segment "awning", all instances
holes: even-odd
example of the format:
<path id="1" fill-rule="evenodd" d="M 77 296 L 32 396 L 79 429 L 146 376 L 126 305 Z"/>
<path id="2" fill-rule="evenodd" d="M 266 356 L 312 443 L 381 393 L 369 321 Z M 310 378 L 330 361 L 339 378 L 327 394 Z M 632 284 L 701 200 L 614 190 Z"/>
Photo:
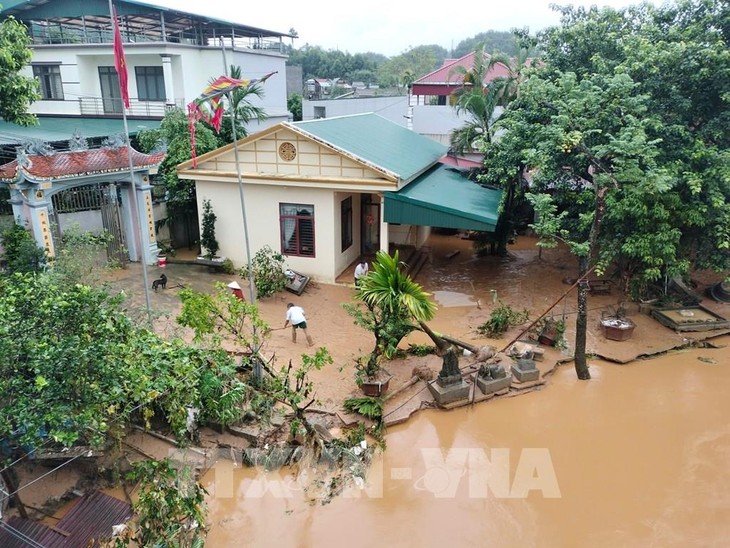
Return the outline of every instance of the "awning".
<path id="1" fill-rule="evenodd" d="M 399 191 L 384 193 L 384 220 L 389 223 L 402 224 L 494 232 L 498 219 L 498 211 L 501 199 L 501 190 L 486 188 L 467 179 L 458 171 L 443 165 L 438 165 Z"/>
<path id="2" fill-rule="evenodd" d="M 39 140 L 47 142 L 68 141 L 75 132 L 86 138 L 105 137 L 116 134 L 124 133 L 124 126 L 121 118 L 88 118 L 76 116 L 72 117 L 54 117 L 38 116 L 39 125 L 28 127 L 20 126 L 0 119 L 0 145 L 6 145 L 21 144 L 30 140 Z M 162 120 L 138 119 L 128 119 L 129 132 L 133 135 L 144 129 L 158 128 Z"/>

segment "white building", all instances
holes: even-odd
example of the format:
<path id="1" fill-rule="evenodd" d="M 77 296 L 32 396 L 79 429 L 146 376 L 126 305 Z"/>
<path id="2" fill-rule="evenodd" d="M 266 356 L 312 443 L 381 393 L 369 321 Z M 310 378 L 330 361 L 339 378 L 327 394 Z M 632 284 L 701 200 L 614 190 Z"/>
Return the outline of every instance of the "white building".
<path id="1" fill-rule="evenodd" d="M 182 107 L 199 95 L 212 79 L 226 73 L 230 65 L 241 66 L 243 79 L 254 79 L 275 71 L 275 75 L 266 81 L 263 98 L 251 97 L 251 103 L 266 110 L 268 120 L 260 124 L 254 121 L 250 127 L 253 132 L 288 119 L 284 41 L 292 35 L 210 18 L 130 0 L 115 0 L 114 4 L 119 18 L 129 76 L 128 87 L 131 105 L 128 111 L 130 134 L 146 127 L 156 127 L 169 106 Z M 0 121 L 0 145 L 19 144 L 31 138 L 53 141 L 67 140 L 76 129 L 86 137 L 98 137 L 120 132 L 122 127 L 115 119 L 120 119 L 122 106 L 114 63 L 112 26 L 108 2 L 101 0 L 3 0 L 0 18 L 12 16 L 26 24 L 32 40 L 32 62 L 23 72 L 39 80 L 42 99 L 31 106 L 31 112 L 39 116 L 39 126 L 29 129 Z"/>

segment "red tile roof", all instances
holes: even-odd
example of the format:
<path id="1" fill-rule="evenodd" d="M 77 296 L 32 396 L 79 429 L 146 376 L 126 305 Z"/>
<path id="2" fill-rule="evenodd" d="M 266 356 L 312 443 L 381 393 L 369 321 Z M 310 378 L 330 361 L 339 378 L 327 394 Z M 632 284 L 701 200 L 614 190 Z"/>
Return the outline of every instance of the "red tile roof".
<path id="1" fill-rule="evenodd" d="M 79 175 L 89 175 L 125 171 L 129 171 L 129 160 L 126 147 L 118 148 L 104 148 L 81 151 L 58 152 L 49 156 L 32 154 L 27 156 L 29 163 L 26 167 L 19 167 L 17 159 L 0 167 L 0 180 L 15 181 L 20 170 L 29 180 L 41 180 L 60 179 L 72 177 Z M 132 161 L 135 168 L 149 168 L 158 166 L 165 157 L 165 152 L 148 155 L 132 149 Z"/>
<path id="2" fill-rule="evenodd" d="M 467 70 L 471 70 L 474 65 L 475 56 L 476 52 L 472 52 L 456 60 L 451 59 L 445 60 L 443 65 L 438 69 L 416 80 L 412 86 L 412 94 L 417 95 L 448 95 L 452 92 L 460 87 L 462 80 L 462 75 L 454 71 L 455 68 L 460 66 Z M 484 82 L 485 84 L 499 77 L 507 77 L 509 73 L 508 69 L 505 65 L 498 63 L 491 68 L 485 77 Z M 484 56 L 485 63 L 489 63 L 490 55 L 485 53 Z"/>

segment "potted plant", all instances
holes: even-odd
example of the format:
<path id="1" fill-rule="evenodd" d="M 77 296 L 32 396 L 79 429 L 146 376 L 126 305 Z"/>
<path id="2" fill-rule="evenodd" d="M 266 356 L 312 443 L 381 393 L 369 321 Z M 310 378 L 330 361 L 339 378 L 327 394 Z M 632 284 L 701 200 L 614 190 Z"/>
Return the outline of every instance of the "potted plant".
<path id="1" fill-rule="evenodd" d="M 356 383 L 360 388 L 365 396 L 370 396 L 375 397 L 383 395 L 387 392 L 392 375 L 379 364 L 377 358 L 374 360 L 372 355 L 361 357 L 356 360 L 355 372 L 355 377 Z"/>
<path id="2" fill-rule="evenodd" d="M 625 309 L 622 303 L 619 303 L 615 311 L 603 311 L 600 323 L 604 337 L 609 340 L 622 341 L 630 339 L 633 334 L 635 327 L 634 322 L 625 316 Z"/>

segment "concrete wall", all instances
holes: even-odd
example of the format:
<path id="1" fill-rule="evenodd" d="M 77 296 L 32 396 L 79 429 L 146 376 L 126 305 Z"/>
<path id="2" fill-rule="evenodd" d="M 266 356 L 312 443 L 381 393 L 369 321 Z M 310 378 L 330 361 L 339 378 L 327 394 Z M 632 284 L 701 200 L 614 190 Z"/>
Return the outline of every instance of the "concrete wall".
<path id="1" fill-rule="evenodd" d="M 315 107 L 324 108 L 326 118 L 356 114 L 373 112 L 403 127 L 407 127 L 408 101 L 408 96 L 390 97 L 347 98 L 332 100 L 303 100 L 303 121 L 315 119 Z"/>
<path id="2" fill-rule="evenodd" d="M 315 257 L 286 256 L 287 266 L 325 283 L 332 283 L 338 273 L 336 269 L 346 262 L 350 256 L 358 256 L 351 249 L 341 253 L 339 225 L 340 205 L 342 195 L 335 195 L 332 191 L 294 187 L 263 185 L 247 183 L 244 190 L 251 255 L 266 245 L 277 251 L 281 251 L 279 217 L 279 203 L 310 204 L 314 206 Z M 203 200 L 210 199 L 213 211 L 217 215 L 216 236 L 220 246 L 219 255 L 230 258 L 237 268 L 246 264 L 245 241 L 240 203 L 238 183 L 226 183 L 196 182 L 196 187 L 201 227 L 202 223 Z M 355 244 L 350 248 L 355 249 Z"/>
<path id="3" fill-rule="evenodd" d="M 223 55 L 220 48 L 189 46 L 178 44 L 158 44 L 125 44 L 125 55 L 128 66 L 128 86 L 130 97 L 134 100 L 138 97 L 135 66 L 162 66 L 161 54 L 170 55 L 174 90 L 166 92 L 180 105 L 185 105 L 200 94 L 212 79 L 224 74 Z M 59 63 L 64 95 L 64 101 L 38 101 L 31 106 L 31 112 L 38 114 L 55 115 L 80 115 L 79 98 L 84 97 L 102 98 L 98 70 L 98 66 L 114 66 L 112 45 L 78 44 L 66 45 L 33 46 L 33 63 Z M 288 119 L 285 55 L 267 51 L 238 49 L 234 52 L 228 49 L 226 53 L 226 63 L 241 66 L 243 79 L 258 78 L 270 72 L 278 72 L 263 84 L 264 93 L 262 97 L 249 96 L 251 103 L 264 109 L 271 118 L 261 124 L 254 122 L 251 126 L 252 132 Z M 23 74 L 32 77 L 33 73 L 31 65 L 23 68 Z"/>

